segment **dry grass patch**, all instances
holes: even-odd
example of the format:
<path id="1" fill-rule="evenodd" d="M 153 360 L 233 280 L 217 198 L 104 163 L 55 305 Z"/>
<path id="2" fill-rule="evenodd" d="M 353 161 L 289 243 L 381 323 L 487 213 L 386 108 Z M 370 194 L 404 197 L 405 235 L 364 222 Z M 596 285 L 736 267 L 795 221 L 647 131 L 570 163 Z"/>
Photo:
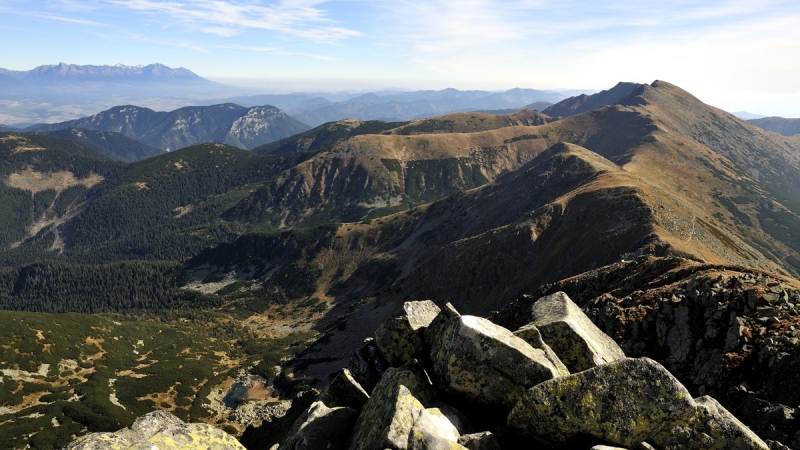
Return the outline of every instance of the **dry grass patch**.
<path id="1" fill-rule="evenodd" d="M 17 145 L 11 151 L 12 154 L 34 151 L 41 151 L 45 150 L 45 148 L 31 143 L 29 140 L 24 137 L 17 135 L 12 135 L 0 138 L 0 142 L 5 143 L 11 143 Z"/>
<path id="2" fill-rule="evenodd" d="M 10 174 L 3 182 L 10 187 L 28 191 L 34 194 L 43 191 L 50 190 L 54 190 L 59 193 L 71 187 L 81 185 L 90 188 L 98 184 L 104 180 L 103 176 L 97 174 L 93 174 L 81 179 L 77 178 L 72 172 L 66 171 L 50 173 L 37 172 L 30 168 L 27 168 L 23 171 Z"/>

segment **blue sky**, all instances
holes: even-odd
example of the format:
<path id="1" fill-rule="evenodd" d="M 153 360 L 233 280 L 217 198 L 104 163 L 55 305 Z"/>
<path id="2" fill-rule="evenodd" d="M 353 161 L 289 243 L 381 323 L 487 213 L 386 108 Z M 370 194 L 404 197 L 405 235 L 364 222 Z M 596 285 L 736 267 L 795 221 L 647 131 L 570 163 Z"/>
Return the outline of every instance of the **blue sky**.
<path id="1" fill-rule="evenodd" d="M 310 0 L 0 0 L 0 67 L 19 71 L 54 63 L 139 65 L 157 62 L 173 67 L 185 67 L 209 79 L 256 84 L 273 91 L 399 87 L 412 88 L 507 89 L 511 87 L 605 89 L 619 81 L 650 82 L 658 78 L 681 86 L 708 103 L 725 109 L 800 118 L 800 2 L 759 0 L 561 1 L 529 0 L 354 0 L 332 1 Z"/>

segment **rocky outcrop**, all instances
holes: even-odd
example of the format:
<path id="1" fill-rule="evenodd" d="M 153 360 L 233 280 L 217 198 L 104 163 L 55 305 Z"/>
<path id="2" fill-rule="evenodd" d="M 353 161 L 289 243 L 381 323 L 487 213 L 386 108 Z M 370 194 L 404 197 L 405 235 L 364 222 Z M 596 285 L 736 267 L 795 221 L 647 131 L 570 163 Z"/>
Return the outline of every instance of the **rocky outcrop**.
<path id="1" fill-rule="evenodd" d="M 590 437 L 597 442 L 611 443 L 625 447 L 633 447 L 641 442 L 651 440 L 665 427 L 693 406 L 691 395 L 676 379 L 659 364 L 646 358 L 636 359 L 624 359 L 575 374 L 544 382 L 528 390 L 522 400 L 516 404 L 508 419 L 509 424 L 521 434 L 565 446 L 573 446 Z"/>
<path id="2" fill-rule="evenodd" d="M 797 413 L 800 402 L 800 292 L 795 281 L 740 267 L 724 267 L 687 262 L 674 258 L 646 258 L 642 257 L 600 269 L 542 288 L 539 297 L 560 290 L 580 294 L 580 305 L 598 327 L 614 337 L 628 356 L 649 356 L 660 362 L 696 395 L 711 395 L 762 437 L 781 442 L 789 447 L 800 448 L 800 424 Z M 493 317 L 500 325 L 512 327 L 521 325 L 537 296 L 528 296 Z"/>
<path id="3" fill-rule="evenodd" d="M 349 438 L 348 430 L 351 429 L 358 415 L 358 411 L 347 407 L 339 407 L 329 408 L 323 403 L 318 401 L 313 403 L 305 413 L 297 421 L 277 450 L 310 450 L 341 447 Z"/>
<path id="4" fill-rule="evenodd" d="M 430 351 L 426 354 L 415 351 L 404 354 L 418 358 L 391 357 L 395 365 L 382 370 L 342 371 L 321 398 L 336 404 L 334 391 L 352 391 L 354 386 L 363 385 L 362 399 L 368 396 L 352 428 L 343 421 L 336 428 L 349 438 L 325 440 L 325 449 L 459 449 L 486 450 L 528 448 L 716 449 L 765 449 L 770 447 L 717 402 L 706 396 L 694 400 L 687 389 L 664 367 L 652 359 L 620 356 L 618 348 L 606 351 L 602 345 L 592 346 L 589 355 L 601 355 L 591 368 L 569 375 L 557 348 L 531 319 L 514 332 L 482 318 L 460 314 L 449 305 L 417 327 L 396 326 L 406 320 L 404 312 L 389 319 L 393 324 L 382 326 L 384 330 L 406 329 L 403 333 L 389 333 L 394 341 L 403 337 Z M 545 309 L 557 312 L 537 315 L 543 325 L 568 321 L 570 332 L 554 334 L 556 340 L 569 333 L 571 339 L 603 341 L 602 332 L 585 324 L 589 319 L 563 293 L 543 300 Z M 374 368 L 372 362 L 390 359 L 369 340 L 354 359 Z M 314 416 L 314 412 L 351 408 L 314 403 L 303 418 Z M 359 376 L 380 378 L 371 390 Z M 279 448 L 307 448 L 287 446 L 296 438 L 288 436 Z M 403 311 L 414 310 L 415 304 L 409 302 Z"/>
<path id="5" fill-rule="evenodd" d="M 461 316 L 450 321 L 441 329 L 432 343 L 431 356 L 434 377 L 443 390 L 483 404 L 513 406 L 523 394 L 525 389 L 546 380 L 569 373 L 558 369 L 547 357 L 544 351 L 535 348 L 506 329 L 498 326 L 483 318 L 471 316 Z"/>
<path id="6" fill-rule="evenodd" d="M 373 391 L 369 401 L 365 405 L 353 431 L 352 449 L 357 450 L 362 449 L 366 450 L 379 448 L 406 449 L 413 429 L 425 410 L 422 401 L 430 401 L 433 397 L 433 391 L 427 376 L 414 360 L 400 368 L 389 368 Z"/>
<path id="7" fill-rule="evenodd" d="M 91 433 L 66 446 L 64 450 L 131 450 L 156 448 L 160 450 L 180 449 L 213 450 L 236 450 L 245 448 L 232 436 L 208 424 L 191 423 L 187 424 L 171 414 L 163 411 L 156 411 L 143 416 L 136 420 L 131 427 L 112 433 Z"/>
<path id="8" fill-rule="evenodd" d="M 374 343 L 391 365 L 399 365 L 408 360 L 422 356 L 425 349 L 423 338 L 424 329 L 431 323 L 441 310 L 433 301 L 417 301 L 405 302 L 398 313 L 384 321 L 375 332 Z"/>
<path id="9" fill-rule="evenodd" d="M 540 299 L 532 304 L 530 321 L 539 331 L 571 372 L 579 372 L 603 364 L 624 358 L 625 354 L 615 341 L 601 331 L 565 293 L 560 292 Z"/>

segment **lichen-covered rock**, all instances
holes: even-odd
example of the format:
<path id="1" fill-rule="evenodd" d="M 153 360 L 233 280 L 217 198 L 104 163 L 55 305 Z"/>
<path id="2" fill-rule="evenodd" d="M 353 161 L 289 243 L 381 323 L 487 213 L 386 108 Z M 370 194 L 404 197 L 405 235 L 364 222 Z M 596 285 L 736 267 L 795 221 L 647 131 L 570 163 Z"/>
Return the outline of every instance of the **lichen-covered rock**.
<path id="1" fill-rule="evenodd" d="M 358 412 L 354 409 L 346 407 L 339 407 L 329 408 L 323 403 L 319 401 L 313 403 L 305 413 L 299 418 L 277 450 L 310 450 L 323 449 L 334 450 L 342 448 L 347 444 L 353 427 L 358 416 Z"/>
<path id="2" fill-rule="evenodd" d="M 244 448 L 234 437 L 208 424 L 193 423 L 187 424 L 169 413 L 161 411 L 157 411 L 140 417 L 129 429 L 124 429 L 114 433 L 95 433 L 85 436 L 66 446 L 64 450 L 149 450 L 153 448 L 161 450 L 187 450 L 191 449 L 202 450 L 239 450 Z"/>
<path id="3" fill-rule="evenodd" d="M 97 432 L 82 437 L 64 447 L 63 450 L 105 450 L 109 449 L 113 450 L 120 449 L 127 449 L 131 447 L 132 443 L 126 439 L 111 432 Z"/>
<path id="4" fill-rule="evenodd" d="M 458 440 L 459 444 L 470 450 L 501 450 L 501 445 L 497 438 L 489 431 L 479 432 L 460 436 Z"/>
<path id="5" fill-rule="evenodd" d="M 409 360 L 423 356 L 425 349 L 423 335 L 425 328 L 431 323 L 441 310 L 436 304 L 429 300 L 423 301 L 411 301 L 405 302 L 398 312 L 383 322 L 375 332 L 374 337 L 375 344 L 391 366 L 399 366 Z"/>
<path id="6" fill-rule="evenodd" d="M 532 324 L 538 328 L 544 340 L 572 373 L 578 372 L 606 363 L 625 358 L 624 352 L 610 337 L 603 333 L 565 293 L 558 292 L 535 301 L 532 307 L 531 312 Z"/>
<path id="7" fill-rule="evenodd" d="M 666 450 L 720 450 L 724 449 L 737 450 L 766 450 L 770 447 L 711 397 L 706 396 L 697 399 L 694 406 L 686 411 L 681 417 L 675 419 L 654 438 L 652 442 Z"/>
<path id="8" fill-rule="evenodd" d="M 408 450 L 454 450 L 464 448 L 457 443 L 459 437 L 459 433 L 456 427 L 447 416 L 442 413 L 438 408 L 427 408 L 420 415 L 415 422 L 409 434 L 408 443 Z"/>
<path id="9" fill-rule="evenodd" d="M 386 371 L 372 393 L 371 397 L 364 406 L 354 428 L 351 442 L 349 448 L 355 450 L 390 449 L 407 449 L 409 435 L 414 425 L 425 409 L 422 401 L 432 400 L 433 392 L 426 374 L 414 360 L 399 368 L 391 368 Z"/>
<path id="10" fill-rule="evenodd" d="M 445 305 L 433 320 L 424 330 L 423 337 L 429 349 L 435 340 L 441 328 L 451 320 L 460 316 L 461 315 L 449 301 Z"/>
<path id="11" fill-rule="evenodd" d="M 532 323 L 525 326 L 514 332 L 514 335 L 524 340 L 533 347 L 542 350 L 549 361 L 563 373 L 569 373 L 568 368 L 563 363 L 558 356 L 544 341 L 539 330 Z"/>
<path id="12" fill-rule="evenodd" d="M 431 359 L 437 386 L 450 393 L 459 395 L 470 401 L 512 407 L 522 396 L 527 388 L 549 379 L 568 374 L 553 365 L 542 350 L 534 348 L 529 344 L 506 329 L 496 325 L 485 319 L 473 316 L 461 316 L 452 319 L 440 329 L 431 349 Z"/>
<path id="13" fill-rule="evenodd" d="M 570 445 L 588 438 L 613 445 L 632 447 L 657 435 L 665 425 L 686 413 L 694 404 L 689 392 L 667 371 L 658 363 L 647 358 L 627 358 L 581 372 L 541 383 L 531 388 L 514 408 L 508 418 L 508 425 L 522 435 L 533 437 L 559 445 Z"/>
<path id="14" fill-rule="evenodd" d="M 329 407 L 349 407 L 358 410 L 360 410 L 369 398 L 369 396 L 362 386 L 355 379 L 347 368 L 343 368 L 331 381 L 329 385 L 321 395 L 319 400 Z"/>
<path id="15" fill-rule="evenodd" d="M 374 342 L 374 338 L 367 338 L 357 350 L 351 359 L 349 365 L 349 369 L 352 375 L 368 394 L 372 391 L 380 379 L 382 374 L 391 366 L 380 353 Z"/>

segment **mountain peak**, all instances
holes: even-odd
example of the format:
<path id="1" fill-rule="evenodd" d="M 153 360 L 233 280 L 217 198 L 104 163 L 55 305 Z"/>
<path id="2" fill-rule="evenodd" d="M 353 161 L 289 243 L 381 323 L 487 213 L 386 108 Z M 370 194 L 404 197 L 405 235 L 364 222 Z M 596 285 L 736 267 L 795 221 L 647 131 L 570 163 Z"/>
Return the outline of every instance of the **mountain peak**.
<path id="1" fill-rule="evenodd" d="M 604 106 L 616 104 L 621 100 L 629 96 L 638 88 L 645 86 L 637 83 L 627 82 L 620 82 L 612 88 L 595 94 L 589 95 L 582 94 L 578 96 L 568 98 L 549 107 L 542 112 L 552 117 L 561 117 L 574 115 Z"/>

